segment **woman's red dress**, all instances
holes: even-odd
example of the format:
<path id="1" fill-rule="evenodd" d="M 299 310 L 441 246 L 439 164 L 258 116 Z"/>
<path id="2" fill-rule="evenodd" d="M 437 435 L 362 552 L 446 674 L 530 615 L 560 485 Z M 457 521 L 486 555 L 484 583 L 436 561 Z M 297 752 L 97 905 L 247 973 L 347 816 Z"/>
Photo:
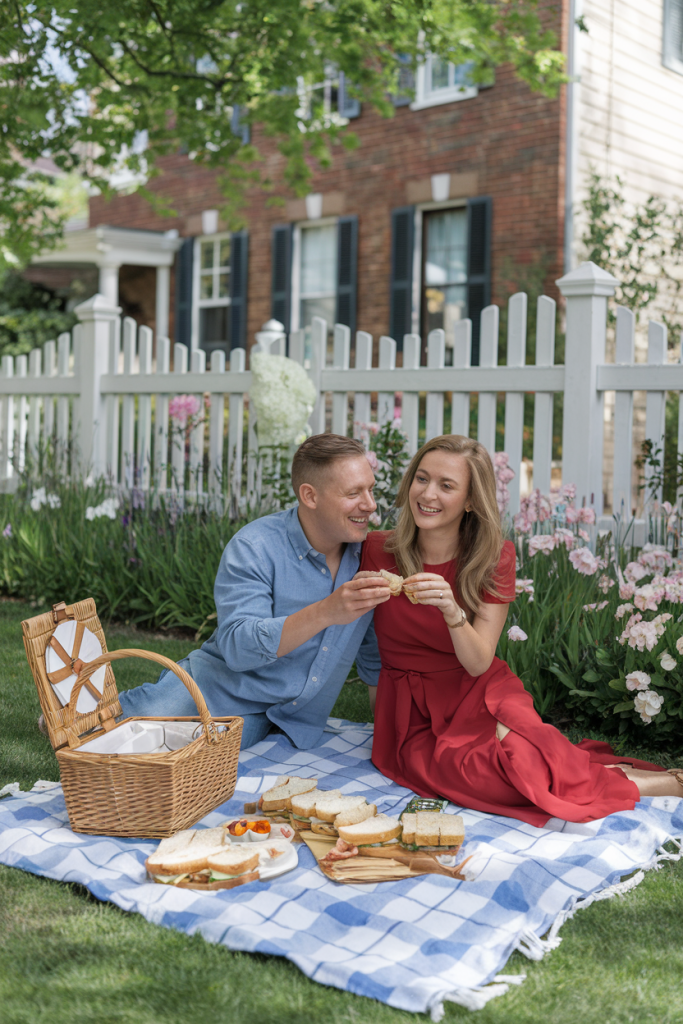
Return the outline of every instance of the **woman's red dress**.
<path id="1" fill-rule="evenodd" d="M 617 761 L 655 770 L 655 765 L 615 756 L 608 744 L 585 740 L 575 746 L 552 725 L 543 723 L 520 679 L 497 657 L 484 675 L 473 677 L 459 664 L 441 612 L 436 607 L 413 605 L 403 593 L 376 607 L 374 619 L 382 663 L 377 695 L 372 760 L 381 773 L 424 797 L 445 797 L 458 805 L 519 819 L 541 827 L 552 817 L 581 823 L 634 807 L 639 798 L 638 788 L 622 771 L 604 767 Z M 504 546 L 497 572 L 497 587 L 504 600 L 485 595 L 486 603 L 507 603 L 515 599 L 515 548 L 509 540 Z M 363 547 L 361 570 L 385 569 L 397 573 L 394 555 L 383 551 L 387 533 L 370 533 Z M 424 571 L 438 573 L 454 585 L 456 562 L 438 565 L 424 565 Z M 511 729 L 502 741 L 496 738 L 497 721 Z"/>

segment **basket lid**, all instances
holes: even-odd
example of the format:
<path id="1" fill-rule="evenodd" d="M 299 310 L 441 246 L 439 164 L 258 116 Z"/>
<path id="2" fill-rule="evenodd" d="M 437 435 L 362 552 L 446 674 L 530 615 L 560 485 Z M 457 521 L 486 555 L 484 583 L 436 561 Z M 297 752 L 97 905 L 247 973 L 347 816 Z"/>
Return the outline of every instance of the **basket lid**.
<path id="1" fill-rule="evenodd" d="M 107 651 L 106 641 L 93 599 L 69 605 L 62 601 L 53 606 L 52 611 L 22 622 L 22 627 L 28 660 L 33 673 L 50 739 L 54 748 L 58 749 L 68 742 L 66 730 L 68 704 L 73 686 L 83 666 Z M 101 667 L 83 687 L 79 696 L 73 728 L 79 736 L 97 726 L 113 725 L 115 717 L 121 713 L 114 676 L 111 665 Z"/>

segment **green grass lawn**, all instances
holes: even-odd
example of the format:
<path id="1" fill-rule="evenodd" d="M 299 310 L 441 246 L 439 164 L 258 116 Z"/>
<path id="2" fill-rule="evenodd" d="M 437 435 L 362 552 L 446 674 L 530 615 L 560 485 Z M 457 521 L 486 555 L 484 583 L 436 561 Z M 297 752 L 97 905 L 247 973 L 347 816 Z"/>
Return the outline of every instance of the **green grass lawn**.
<path id="1" fill-rule="evenodd" d="M 149 924 L 140 917 L 96 901 L 83 887 L 58 883 L 0 866 L 0 1018 L 4 1024 L 200 1024 L 213 1020 L 235 1024 L 289 1024 L 318 1021 L 333 1024 L 399 1024 L 429 1020 L 308 981 L 291 963 L 274 958 L 238 953 Z M 528 973 L 527 981 L 473 1016 L 462 1008 L 447 1003 L 444 1022 L 467 1021 L 492 1024 L 683 1024 L 683 861 L 650 873 L 638 888 L 626 896 L 594 905 L 563 926 L 563 945 L 539 964 L 513 953 L 505 973 Z M 17 780 L 27 789 L 39 778 L 58 779 L 57 763 L 46 738 L 37 731 L 38 700 L 21 641 L 20 620 L 35 613 L 27 605 L 0 601 L 0 785 Z M 192 643 L 110 626 L 106 631 L 110 648 L 145 647 L 178 660 L 193 647 Z M 347 683 L 333 714 L 363 722 L 370 716 L 365 686 Z M 114 665 L 120 689 L 152 678 L 148 664 L 132 661 Z"/>

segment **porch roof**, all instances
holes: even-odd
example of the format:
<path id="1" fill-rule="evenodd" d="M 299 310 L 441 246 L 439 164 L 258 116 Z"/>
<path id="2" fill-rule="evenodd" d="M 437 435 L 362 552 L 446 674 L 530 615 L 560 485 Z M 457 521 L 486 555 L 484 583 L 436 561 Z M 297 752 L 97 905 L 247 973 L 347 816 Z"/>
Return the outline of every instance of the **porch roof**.
<path id="1" fill-rule="evenodd" d="M 100 225 L 96 227 L 65 232 L 61 248 L 45 252 L 33 258 L 32 265 L 60 266 L 93 264 L 99 267 L 118 267 L 124 264 L 140 266 L 169 267 L 173 264 L 176 251 L 180 248 L 182 241 L 176 229 L 163 232 Z"/>

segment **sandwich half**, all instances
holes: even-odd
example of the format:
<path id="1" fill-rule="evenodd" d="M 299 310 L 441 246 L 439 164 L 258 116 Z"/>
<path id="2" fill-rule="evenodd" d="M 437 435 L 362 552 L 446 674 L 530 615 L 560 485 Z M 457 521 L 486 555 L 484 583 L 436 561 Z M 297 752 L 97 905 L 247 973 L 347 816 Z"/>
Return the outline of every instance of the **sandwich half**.
<path id="1" fill-rule="evenodd" d="M 392 573 L 384 569 L 380 569 L 379 574 L 389 585 L 390 592 L 392 596 L 398 596 L 402 590 L 404 578 L 397 574 Z"/>
<path id="2" fill-rule="evenodd" d="M 183 882 L 199 882 L 204 883 L 208 881 L 208 857 L 230 847 L 230 841 L 225 829 L 221 828 L 186 830 L 162 841 L 156 851 L 146 862 L 147 871 L 157 883 L 177 885 Z"/>
<path id="3" fill-rule="evenodd" d="M 403 829 L 401 840 L 404 845 L 430 850 L 448 848 L 459 848 L 464 841 L 464 824 L 461 816 L 435 812 L 419 811 L 415 813 L 403 813 L 401 820 Z"/>
<path id="4" fill-rule="evenodd" d="M 267 813 L 273 813 L 291 810 L 291 797 L 309 792 L 317 788 L 317 779 L 305 779 L 297 777 L 288 777 L 285 782 L 265 792 L 261 797 L 258 803 L 259 809 Z"/>
<path id="5" fill-rule="evenodd" d="M 258 879 L 258 870 L 260 859 L 258 851 L 254 851 L 247 847 L 238 848 L 234 847 L 219 850 L 208 856 L 207 861 L 207 883 L 235 881 L 239 878 L 241 883 Z"/>
<path id="6" fill-rule="evenodd" d="M 389 845 L 397 842 L 402 830 L 401 824 L 399 820 L 386 815 L 380 814 L 368 818 L 361 822 L 349 825 L 340 825 L 338 829 L 340 839 L 354 847 L 375 846 Z"/>

